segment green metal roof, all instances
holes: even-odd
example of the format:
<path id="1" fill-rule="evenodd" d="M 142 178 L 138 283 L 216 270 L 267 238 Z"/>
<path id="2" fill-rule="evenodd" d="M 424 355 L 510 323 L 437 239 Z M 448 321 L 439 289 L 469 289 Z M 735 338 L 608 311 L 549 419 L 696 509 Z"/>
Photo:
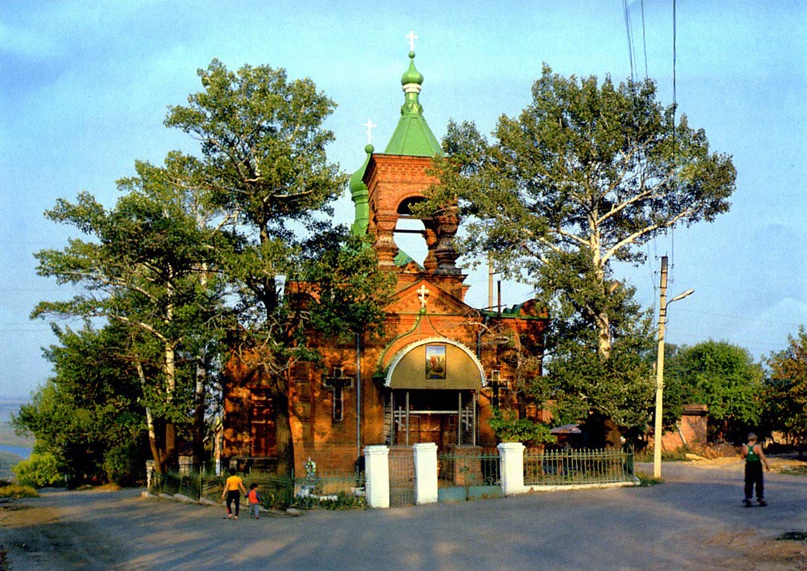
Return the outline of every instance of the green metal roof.
<path id="1" fill-rule="evenodd" d="M 432 132 L 422 114 L 423 109 L 419 102 L 419 94 L 424 77 L 416 69 L 414 63 L 415 52 L 409 52 L 410 63 L 409 68 L 403 75 L 401 81 L 405 95 L 405 101 L 401 109 L 401 117 L 395 130 L 384 152 L 388 154 L 430 157 L 443 155 L 440 144 Z"/>

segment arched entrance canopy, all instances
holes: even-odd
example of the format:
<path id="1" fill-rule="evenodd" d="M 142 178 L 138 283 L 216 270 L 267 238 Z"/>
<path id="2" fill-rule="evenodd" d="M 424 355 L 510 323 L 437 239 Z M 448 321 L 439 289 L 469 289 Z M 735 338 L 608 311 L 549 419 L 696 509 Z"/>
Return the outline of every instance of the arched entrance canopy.
<path id="1" fill-rule="evenodd" d="M 474 353 L 462 343 L 441 337 L 426 338 L 410 344 L 398 352 L 392 360 L 386 375 L 385 386 L 394 389 L 462 390 L 478 390 L 487 385 L 482 365 Z"/>

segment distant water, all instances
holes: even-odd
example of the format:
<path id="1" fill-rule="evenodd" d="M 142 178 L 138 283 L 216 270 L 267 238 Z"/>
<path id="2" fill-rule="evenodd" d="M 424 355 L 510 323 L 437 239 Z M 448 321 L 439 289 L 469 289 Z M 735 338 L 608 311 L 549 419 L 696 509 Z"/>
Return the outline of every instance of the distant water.
<path id="1" fill-rule="evenodd" d="M 8 452 L 20 456 L 23 460 L 29 459 L 32 452 L 32 450 L 30 447 L 16 446 L 0 444 L 0 451 Z"/>
<path id="2" fill-rule="evenodd" d="M 12 414 L 18 414 L 21 406 L 26 403 L 23 401 L 8 401 L 4 400 L 0 396 L 0 421 L 5 423 L 10 421 Z"/>

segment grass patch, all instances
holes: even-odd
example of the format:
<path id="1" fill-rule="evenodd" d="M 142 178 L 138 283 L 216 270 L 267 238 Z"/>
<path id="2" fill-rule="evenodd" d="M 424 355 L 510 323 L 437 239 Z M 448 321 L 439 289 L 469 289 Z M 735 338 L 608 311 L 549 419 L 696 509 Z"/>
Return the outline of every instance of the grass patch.
<path id="1" fill-rule="evenodd" d="M 12 484 L 0 487 L 0 498 L 21 498 L 38 497 L 38 493 L 37 490 L 30 486 L 26 486 L 15 484 Z"/>
<path id="2" fill-rule="evenodd" d="M 0 571 L 11 571 L 11 563 L 7 549 L 2 545 L 0 545 Z"/>
<path id="3" fill-rule="evenodd" d="M 803 541 L 807 541 L 807 531 L 789 531 L 782 534 L 775 539 L 779 540 Z"/>
<path id="4" fill-rule="evenodd" d="M 780 473 L 787 475 L 802 476 L 807 476 L 807 465 L 800 466 L 788 466 L 781 469 Z"/>
<path id="5" fill-rule="evenodd" d="M 694 460 L 686 456 L 686 454 L 693 454 L 691 450 L 684 448 L 680 448 L 673 451 L 662 451 L 661 457 L 661 461 L 670 462 L 676 461 L 689 462 Z M 654 461 L 654 453 L 652 449 L 647 449 L 639 453 L 636 453 L 635 457 L 635 461 L 640 462 L 650 462 Z"/>
<path id="6" fill-rule="evenodd" d="M 663 478 L 658 478 L 640 471 L 637 471 L 635 475 L 639 482 L 639 487 L 647 487 L 664 483 Z"/>

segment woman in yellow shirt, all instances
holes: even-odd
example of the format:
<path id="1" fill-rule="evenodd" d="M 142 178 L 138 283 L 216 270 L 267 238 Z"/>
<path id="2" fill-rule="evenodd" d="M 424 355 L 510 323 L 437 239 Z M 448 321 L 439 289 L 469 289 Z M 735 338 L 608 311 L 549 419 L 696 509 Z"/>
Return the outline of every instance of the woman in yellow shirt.
<path id="1" fill-rule="evenodd" d="M 240 494 L 242 491 L 246 495 L 246 490 L 240 477 L 236 475 L 236 469 L 230 468 L 229 472 L 230 476 L 226 480 L 222 497 L 222 499 L 226 499 L 227 518 L 230 519 L 233 517 L 233 512 L 230 505 L 235 504 L 234 519 L 237 520 L 238 518 L 240 506 Z"/>

